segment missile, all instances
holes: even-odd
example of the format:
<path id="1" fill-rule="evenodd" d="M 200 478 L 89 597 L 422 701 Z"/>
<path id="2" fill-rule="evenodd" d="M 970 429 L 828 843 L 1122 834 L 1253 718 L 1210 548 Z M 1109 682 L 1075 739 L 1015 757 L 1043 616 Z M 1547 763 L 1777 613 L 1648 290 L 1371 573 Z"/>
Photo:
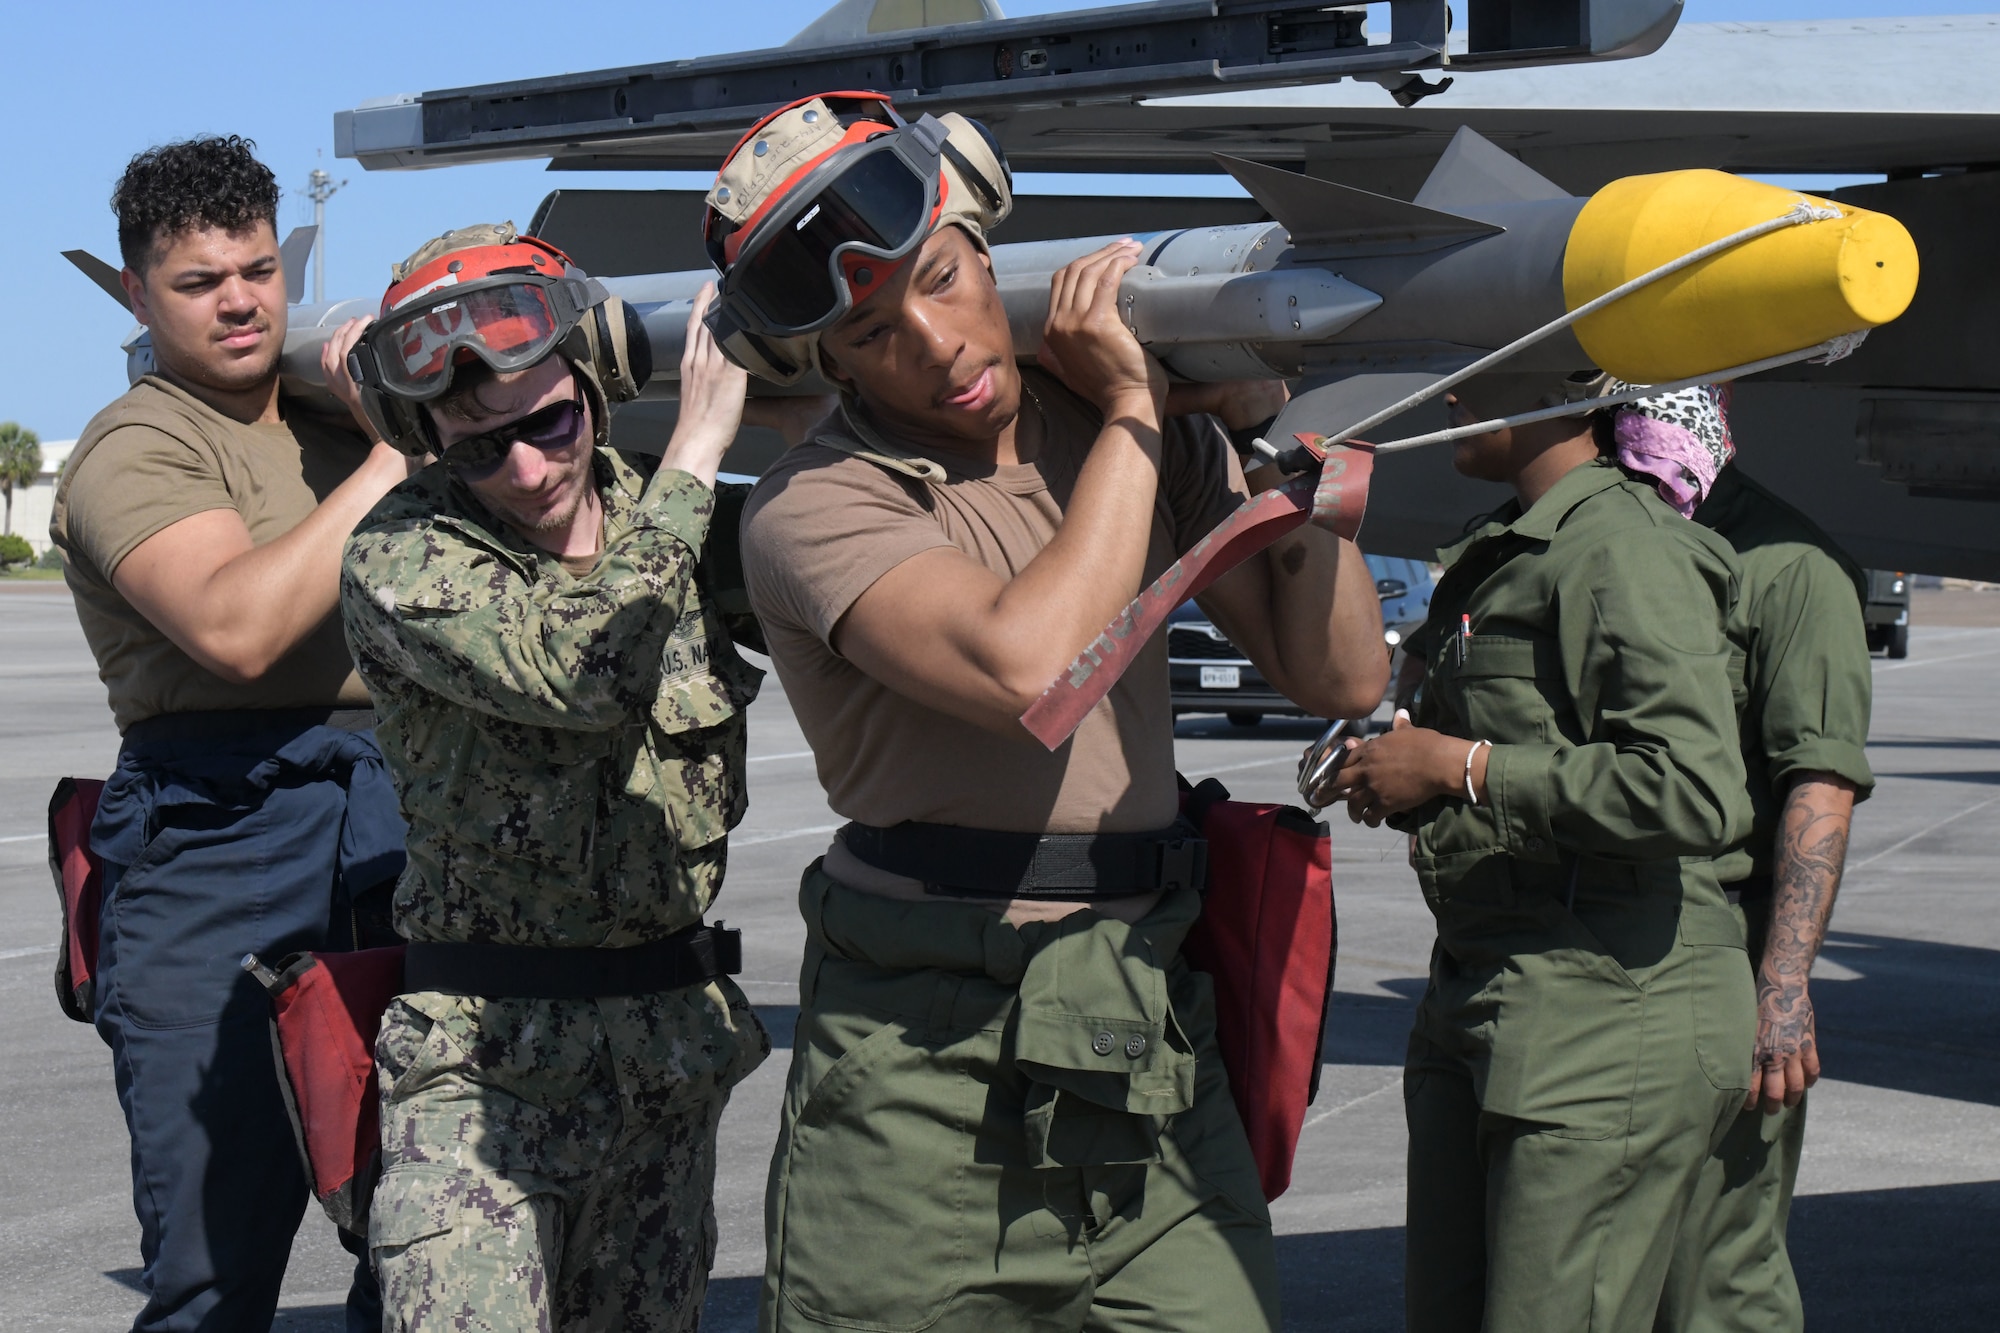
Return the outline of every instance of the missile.
<path id="1" fill-rule="evenodd" d="M 1217 159 L 1269 213 L 1273 221 L 1142 234 L 1142 261 L 1122 281 L 1119 306 L 1126 323 L 1178 379 L 1201 381 L 1260 378 L 1303 380 L 1305 389 L 1279 428 L 1332 430 L 1521 338 L 1667 261 L 1795 208 L 1806 196 L 1718 171 L 1677 171 L 1616 180 L 1586 199 L 1572 196 L 1469 129 L 1460 130 L 1413 201 L 1404 201 L 1236 158 Z M 1915 293 L 1919 261 L 1909 233 L 1889 215 L 1809 198 L 1816 215 L 1711 256 L 1549 336 L 1507 361 L 1509 372 L 1570 371 L 1595 365 L 1633 383 L 1655 383 L 1706 374 L 1868 330 L 1900 315 Z M 1120 237 L 1095 236 L 994 246 L 995 280 L 1022 360 L 1031 360 L 1040 341 L 1051 276 L 1062 265 Z M 708 271 L 605 278 L 606 288 L 635 306 L 652 345 L 654 372 L 642 399 L 673 399 L 688 311 Z M 346 317 L 376 313 L 372 298 L 293 307 L 283 366 L 288 389 L 335 406 L 319 382 L 318 347 Z M 151 366 L 143 331 L 126 344 L 133 378 Z M 790 392 L 823 390 L 811 381 Z"/>

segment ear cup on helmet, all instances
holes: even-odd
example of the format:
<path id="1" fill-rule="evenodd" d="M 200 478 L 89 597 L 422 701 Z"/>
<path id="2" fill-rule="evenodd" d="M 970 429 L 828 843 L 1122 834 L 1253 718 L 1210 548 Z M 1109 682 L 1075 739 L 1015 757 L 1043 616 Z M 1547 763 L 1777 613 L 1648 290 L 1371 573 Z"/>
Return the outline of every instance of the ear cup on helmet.
<path id="1" fill-rule="evenodd" d="M 652 374 L 652 348 L 638 313 L 624 300 L 611 295 L 588 310 L 565 343 L 572 360 L 589 363 L 606 397 L 614 403 L 635 399 Z"/>
<path id="2" fill-rule="evenodd" d="M 618 312 L 617 319 L 622 326 L 621 333 L 622 358 L 626 368 L 624 378 L 631 386 L 631 394 L 635 397 L 643 390 L 653 374 L 653 348 L 642 320 L 635 309 L 628 303 L 614 296 L 606 304 L 615 304 Z"/>
<path id="3" fill-rule="evenodd" d="M 740 328 L 719 303 L 711 306 L 703 320 L 726 359 L 758 378 L 781 385 L 790 385 L 802 379 L 811 365 L 817 338 L 777 339 L 763 337 Z"/>
<path id="4" fill-rule="evenodd" d="M 954 112 L 938 117 L 949 133 L 943 148 L 944 168 L 951 187 L 947 208 L 963 215 L 984 232 L 996 226 L 1011 213 L 1012 199 L 1011 171 L 996 139 L 982 123 Z"/>

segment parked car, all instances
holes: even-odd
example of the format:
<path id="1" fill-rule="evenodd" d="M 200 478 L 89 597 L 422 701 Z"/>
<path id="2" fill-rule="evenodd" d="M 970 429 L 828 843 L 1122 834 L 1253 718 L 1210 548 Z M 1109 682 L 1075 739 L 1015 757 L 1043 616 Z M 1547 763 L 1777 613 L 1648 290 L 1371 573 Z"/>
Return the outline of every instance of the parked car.
<path id="1" fill-rule="evenodd" d="M 1185 603 L 1171 614 L 1167 629 L 1172 703 L 1175 713 L 1223 713 L 1233 726 L 1256 726 L 1266 714 L 1305 716 L 1305 711 L 1278 693 L 1194 602 Z M 1420 561 L 1371 555 L 1366 557 L 1382 607 L 1385 647 L 1390 654 L 1392 672 L 1400 666 L 1401 644 L 1427 617 L 1434 584 L 1427 565 Z"/>
<path id="2" fill-rule="evenodd" d="M 1869 651 L 1885 650 L 1888 657 L 1898 660 L 1907 657 L 1911 598 L 1909 577 L 1902 571 L 1867 570 L 1865 574 L 1868 589 L 1863 611 Z"/>

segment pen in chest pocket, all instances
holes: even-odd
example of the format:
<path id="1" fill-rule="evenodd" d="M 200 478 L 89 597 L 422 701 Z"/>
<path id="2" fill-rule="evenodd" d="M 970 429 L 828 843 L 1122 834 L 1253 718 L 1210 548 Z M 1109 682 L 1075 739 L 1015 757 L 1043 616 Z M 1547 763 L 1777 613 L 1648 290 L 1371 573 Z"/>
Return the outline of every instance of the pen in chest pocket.
<path id="1" fill-rule="evenodd" d="M 1462 667 L 1467 660 L 1472 633 L 1469 613 L 1463 613 L 1456 642 L 1457 654 L 1457 664 Z"/>

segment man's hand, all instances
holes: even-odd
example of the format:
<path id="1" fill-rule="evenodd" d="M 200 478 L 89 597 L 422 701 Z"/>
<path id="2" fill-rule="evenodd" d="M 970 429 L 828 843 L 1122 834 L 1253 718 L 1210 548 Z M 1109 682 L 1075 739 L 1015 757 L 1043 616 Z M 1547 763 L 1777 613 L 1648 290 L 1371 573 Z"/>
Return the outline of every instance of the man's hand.
<path id="1" fill-rule="evenodd" d="M 372 479 L 386 478 L 390 486 L 418 470 L 429 455 L 407 456 L 383 440 L 376 427 L 367 417 L 361 406 L 361 391 L 349 372 L 347 359 L 373 320 L 352 318 L 343 323 L 320 348 L 320 362 L 326 389 L 345 406 L 361 433 L 375 445 L 362 469 Z"/>
<path id="2" fill-rule="evenodd" d="M 1744 1109 L 1761 1106 L 1765 1114 L 1775 1114 L 1783 1108 L 1796 1106 L 1820 1075 L 1813 1008 L 1805 978 L 1778 977 L 1760 969 L 1758 1030 L 1752 1084 Z"/>
<path id="3" fill-rule="evenodd" d="M 662 458 L 662 468 L 686 471 L 713 487 L 722 457 L 734 440 L 743 418 L 748 375 L 724 356 L 703 319 L 715 295 L 714 283 L 705 284 L 694 301 L 689 317 L 680 369 L 680 411 L 671 440 Z"/>
<path id="4" fill-rule="evenodd" d="M 1759 1019 L 1753 1078 L 1744 1109 L 1760 1106 L 1766 1115 L 1796 1105 L 1820 1075 L 1813 1009 L 1808 990 L 1810 973 L 1825 936 L 1844 865 L 1856 791 L 1852 783 L 1832 773 L 1808 772 L 1797 775 L 1786 797 L 1773 862 L 1773 900 L 1763 957 L 1758 961 Z"/>
<path id="5" fill-rule="evenodd" d="M 1118 306 L 1119 280 L 1139 261 L 1140 243 L 1125 239 L 1064 265 L 1052 278 L 1049 312 L 1038 360 L 1110 420 L 1122 414 L 1138 415 L 1145 424 L 1157 426 L 1168 389 L 1164 367 L 1141 347 L 1120 316 Z"/>
<path id="6" fill-rule="evenodd" d="M 1398 710 L 1390 732 L 1367 741 L 1347 740 L 1351 753 L 1334 780 L 1333 790 L 1324 795 L 1346 799 L 1352 821 L 1378 827 L 1386 817 L 1413 809 L 1438 796 L 1464 795 L 1467 750 L 1476 743 L 1414 726 L 1406 712 Z M 1473 791 L 1483 796 L 1488 746 L 1479 746 L 1472 764 Z"/>
<path id="7" fill-rule="evenodd" d="M 365 334 L 372 320 L 357 317 L 348 319 L 321 345 L 319 358 L 326 389 L 346 407 L 361 430 L 368 438 L 378 443 L 382 442 L 375 426 L 369 421 L 362 408 L 361 391 L 348 370 L 349 355 Z"/>

